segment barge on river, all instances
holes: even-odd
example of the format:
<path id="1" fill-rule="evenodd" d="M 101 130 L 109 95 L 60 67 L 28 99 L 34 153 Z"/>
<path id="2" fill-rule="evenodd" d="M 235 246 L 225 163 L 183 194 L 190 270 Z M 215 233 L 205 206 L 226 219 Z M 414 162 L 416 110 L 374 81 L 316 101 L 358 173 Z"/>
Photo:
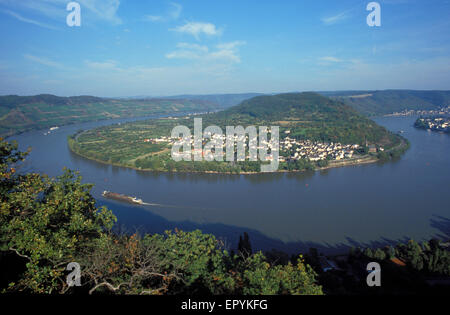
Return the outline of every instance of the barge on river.
<path id="1" fill-rule="evenodd" d="M 132 197 L 121 194 L 111 192 L 107 191 L 102 192 L 102 196 L 106 198 L 111 199 L 118 201 L 130 203 L 133 204 L 142 205 L 145 203 L 141 200 L 143 199 L 139 199 L 136 197 Z"/>

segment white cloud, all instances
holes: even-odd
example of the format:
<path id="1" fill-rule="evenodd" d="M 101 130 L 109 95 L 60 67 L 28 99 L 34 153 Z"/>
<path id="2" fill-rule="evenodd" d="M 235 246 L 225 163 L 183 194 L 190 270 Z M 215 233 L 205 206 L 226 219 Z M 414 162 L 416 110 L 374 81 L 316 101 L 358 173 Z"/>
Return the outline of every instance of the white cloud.
<path id="1" fill-rule="evenodd" d="M 218 59 L 231 61 L 237 63 L 241 61 L 240 57 L 238 54 L 238 47 L 242 45 L 246 45 L 244 41 L 233 41 L 235 42 L 223 43 L 216 46 L 218 50 L 214 52 L 211 53 L 210 56 L 213 59 Z"/>
<path id="2" fill-rule="evenodd" d="M 56 30 L 57 28 L 47 24 L 34 20 L 27 18 L 24 17 L 19 14 L 9 10 L 1 10 L 5 13 L 13 17 L 22 22 L 23 22 L 39 26 L 45 28 L 49 29 Z"/>
<path id="3" fill-rule="evenodd" d="M 228 61 L 236 63 L 240 63 L 241 61 L 240 57 L 233 51 L 231 50 L 217 50 L 219 51 L 212 52 L 209 56 L 210 59 L 221 60 Z"/>
<path id="4" fill-rule="evenodd" d="M 7 10 L 20 10 L 22 19 L 23 22 L 32 23 L 44 27 L 49 28 L 47 24 L 24 17 L 25 14 L 29 15 L 46 17 L 56 21 L 64 22 L 67 15 L 66 7 L 69 2 L 68 0 L 43 0 L 39 1 L 35 0 L 0 0 L 0 6 Z M 121 19 L 116 15 L 120 5 L 120 0 L 76 0 L 80 4 L 83 16 L 83 20 L 91 21 L 92 20 L 102 20 L 114 24 L 122 24 Z M 29 22 L 25 20 L 33 21 L 34 22 Z"/>
<path id="5" fill-rule="evenodd" d="M 171 59 L 199 59 L 201 58 L 201 54 L 198 53 L 198 52 L 187 50 L 179 50 L 166 54 L 166 58 Z"/>
<path id="6" fill-rule="evenodd" d="M 78 0 L 82 8 L 86 8 L 95 14 L 99 18 L 103 20 L 108 21 L 114 24 L 121 24 L 122 20 L 117 16 L 117 12 L 119 8 L 120 4 L 120 0 Z M 63 1 L 66 2 L 68 1 Z"/>
<path id="7" fill-rule="evenodd" d="M 164 18 L 161 16 L 148 15 L 144 16 L 144 18 L 145 21 L 156 22 L 164 21 Z"/>
<path id="8" fill-rule="evenodd" d="M 315 60 L 316 61 L 316 65 L 322 66 L 331 67 L 338 69 L 343 69 L 351 67 L 354 65 L 363 62 L 360 60 L 355 58 L 351 59 L 342 59 L 332 56 L 323 56 L 325 57 L 320 57 Z M 311 59 L 311 63 L 315 62 Z"/>
<path id="9" fill-rule="evenodd" d="M 182 42 L 184 43 L 178 43 L 177 46 L 178 50 L 174 51 L 170 53 L 166 54 L 166 58 L 171 59 L 199 59 L 203 57 L 208 54 L 209 50 L 210 49 L 206 46 L 196 44 L 186 43 Z"/>
<path id="10" fill-rule="evenodd" d="M 15 0 L 0 0 L 0 4 L 5 7 L 10 8 L 18 9 L 27 11 L 27 13 L 39 14 L 54 19 L 58 19 L 63 18 L 66 14 L 66 6 L 68 2 L 63 0 L 49 0 L 45 1 L 23 0 L 19 1 Z"/>
<path id="11" fill-rule="evenodd" d="M 183 33 L 191 35 L 198 39 L 201 34 L 204 34 L 208 36 L 216 36 L 221 34 L 221 30 L 217 29 L 215 25 L 211 23 L 195 22 L 187 22 L 187 23 L 181 26 L 179 26 L 171 30 L 181 33 Z"/>
<path id="12" fill-rule="evenodd" d="M 244 41 L 232 41 L 234 42 L 222 43 L 217 45 L 217 48 L 223 50 L 233 50 L 237 48 L 239 46 L 244 45 L 247 43 Z"/>
<path id="13" fill-rule="evenodd" d="M 170 3 L 171 9 L 169 13 L 169 16 L 173 19 L 175 20 L 179 18 L 181 14 L 182 10 L 182 6 L 179 4 L 175 3 L 171 2 L 173 3 Z"/>
<path id="14" fill-rule="evenodd" d="M 178 50 L 174 51 L 170 53 L 166 54 L 166 58 L 171 59 L 184 59 L 199 60 L 207 62 L 216 61 L 216 62 L 239 63 L 241 60 L 239 54 L 238 47 L 246 43 L 243 41 L 233 41 L 235 42 L 224 43 L 216 45 L 214 50 L 211 51 L 207 46 L 195 44 L 185 43 L 179 43 L 177 46 Z"/>
<path id="15" fill-rule="evenodd" d="M 113 60 L 103 61 L 105 62 L 98 62 L 86 60 L 85 63 L 88 67 L 93 69 L 104 70 L 119 69 L 117 66 L 117 62 Z"/>
<path id="16" fill-rule="evenodd" d="M 350 17 L 349 11 L 346 11 L 339 13 L 332 16 L 322 18 L 321 21 L 326 25 L 332 25 L 342 21 Z"/>
<path id="17" fill-rule="evenodd" d="M 339 59 L 335 57 L 330 56 L 327 56 L 319 58 L 320 61 L 330 62 L 335 63 L 339 63 L 344 61 L 341 59 Z"/>
<path id="18" fill-rule="evenodd" d="M 207 46 L 203 45 L 188 43 L 184 43 L 184 42 L 182 43 L 178 43 L 177 46 L 179 48 L 195 50 L 204 52 L 208 52 L 208 50 L 209 50 Z"/>
<path id="19" fill-rule="evenodd" d="M 44 57 L 39 57 L 29 54 L 25 54 L 22 56 L 26 59 L 31 61 L 42 65 L 59 69 L 64 69 L 65 67 L 61 64 L 57 62 L 51 60 Z"/>
<path id="20" fill-rule="evenodd" d="M 180 16 L 182 12 L 183 7 L 179 4 L 172 2 L 169 5 L 170 7 L 168 11 L 165 15 L 148 15 L 144 16 L 144 21 L 155 22 L 166 22 L 172 20 L 177 20 Z"/>

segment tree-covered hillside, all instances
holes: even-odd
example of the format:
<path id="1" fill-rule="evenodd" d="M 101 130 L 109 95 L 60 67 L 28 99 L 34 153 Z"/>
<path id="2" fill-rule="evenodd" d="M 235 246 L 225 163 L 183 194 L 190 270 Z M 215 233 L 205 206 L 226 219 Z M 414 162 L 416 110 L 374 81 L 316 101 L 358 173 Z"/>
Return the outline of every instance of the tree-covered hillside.
<path id="1" fill-rule="evenodd" d="M 167 99 L 178 99 L 199 100 L 212 102 L 224 109 L 229 107 L 238 105 L 243 101 L 251 98 L 256 96 L 264 95 L 260 93 L 244 93 L 242 94 L 222 94 L 200 95 L 183 95 L 168 97 L 164 97 Z"/>
<path id="2" fill-rule="evenodd" d="M 13 134 L 36 129 L 40 129 L 67 124 L 115 118 L 136 117 L 152 115 L 169 114 L 180 112 L 194 112 L 213 111 L 219 109 L 219 106 L 208 101 L 198 100 L 172 99 L 164 99 L 124 100 L 100 98 L 90 96 L 60 97 L 52 95 L 22 96 L 11 95 L 9 96 L 0 96 L 0 136 L 9 136 Z"/>
<path id="3" fill-rule="evenodd" d="M 241 103 L 241 109 L 247 108 L 253 104 L 257 104 L 260 109 L 248 112 L 249 116 L 262 115 L 258 118 L 264 119 L 273 114 L 279 117 L 284 116 L 283 107 L 287 105 L 288 99 L 279 95 L 265 95 L 254 93 L 244 94 L 192 95 L 184 95 L 175 97 L 135 99 L 113 99 L 90 96 L 60 97 L 47 94 L 32 96 L 20 96 L 14 95 L 0 96 L 0 136 L 8 136 L 18 133 L 35 129 L 41 129 L 60 125 L 114 118 L 134 117 L 182 112 L 195 112 L 223 110 Z M 450 105 L 450 91 L 421 91 L 399 90 L 388 90 L 384 91 L 358 91 L 320 92 L 319 94 L 344 103 L 359 112 L 367 116 L 372 116 L 388 114 L 405 110 L 419 110 L 436 109 Z M 297 96 L 300 93 L 280 94 L 283 95 Z M 278 105 L 277 110 L 273 110 L 273 101 Z M 280 108 L 282 112 L 276 113 Z M 315 109 L 306 107 L 305 109 Z"/>
<path id="4" fill-rule="evenodd" d="M 404 110 L 431 110 L 449 106 L 450 104 L 450 91 L 429 91 L 407 90 L 385 90 L 383 91 L 355 91 L 333 92 L 321 92 L 321 94 L 343 102 L 360 112 L 368 116 L 373 116 L 389 114 L 396 112 L 400 112 Z"/>
<path id="5" fill-rule="evenodd" d="M 217 120 L 230 125 L 271 123 L 279 126 L 284 130 L 290 130 L 290 136 L 299 139 L 306 139 L 325 142 L 337 142 L 349 144 L 365 144 L 365 142 L 377 144 L 388 147 L 398 143 L 399 138 L 371 120 L 366 118 L 355 110 L 342 102 L 328 98 L 311 92 L 295 93 L 259 96 L 243 102 L 239 105 L 219 113 L 208 115 L 208 120 L 213 121 Z"/>

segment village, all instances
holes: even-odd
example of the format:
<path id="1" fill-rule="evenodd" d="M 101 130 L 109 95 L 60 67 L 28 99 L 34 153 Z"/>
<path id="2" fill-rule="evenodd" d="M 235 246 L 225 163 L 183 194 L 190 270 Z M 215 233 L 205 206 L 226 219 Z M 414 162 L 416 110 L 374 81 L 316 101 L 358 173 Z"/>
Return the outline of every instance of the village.
<path id="1" fill-rule="evenodd" d="M 408 116 L 423 116 L 428 115 L 426 116 L 435 115 L 446 115 L 450 114 L 450 106 L 446 106 L 448 107 L 442 107 L 438 109 L 432 110 L 406 110 L 406 109 L 400 112 L 395 112 L 391 114 L 385 115 L 386 117 L 393 116 L 391 117 Z"/>
<path id="2" fill-rule="evenodd" d="M 354 144 L 328 143 L 306 140 L 299 140 L 289 137 L 290 131 L 285 131 L 285 137 L 279 141 L 279 161 L 284 162 L 305 159 L 314 162 L 325 160 L 329 161 L 351 159 L 357 154 L 357 150 L 362 147 L 358 144 Z M 238 143 L 246 143 L 245 148 L 253 147 L 259 150 L 269 148 L 271 151 L 276 149 L 272 147 L 272 142 L 263 139 L 259 145 L 255 137 L 249 142 L 249 135 L 234 135 L 229 139 Z M 159 144 L 163 143 L 172 146 L 183 138 L 174 138 L 166 136 L 150 139 L 145 139 L 143 142 Z M 226 135 L 206 133 L 205 134 L 210 140 L 219 144 L 218 146 L 226 150 Z M 194 149 L 194 137 L 190 136 L 185 139 L 192 149 L 191 154 L 199 154 L 203 156 L 207 153 L 200 149 Z M 375 153 L 384 151 L 384 148 L 373 145 L 368 145 L 368 153 Z M 247 151 L 246 159 L 251 159 Z M 203 146 L 209 141 L 203 140 Z M 271 155 L 265 159 L 272 160 Z M 182 155 L 185 153 L 181 152 L 176 154 Z"/>
<path id="3" fill-rule="evenodd" d="M 450 132 L 450 119 L 449 117 L 443 118 L 445 117 L 438 117 L 434 118 L 420 118 L 416 124 L 416 126 L 435 131 Z"/>
<path id="4" fill-rule="evenodd" d="M 360 146 L 357 144 L 349 145 L 345 145 L 338 143 L 327 143 L 315 142 L 308 140 L 299 140 L 293 139 L 288 136 L 279 144 L 282 151 L 287 152 L 285 156 L 280 156 L 280 161 L 292 160 L 307 159 L 314 162 L 324 160 L 336 160 L 351 159 L 355 153 L 355 152 Z"/>

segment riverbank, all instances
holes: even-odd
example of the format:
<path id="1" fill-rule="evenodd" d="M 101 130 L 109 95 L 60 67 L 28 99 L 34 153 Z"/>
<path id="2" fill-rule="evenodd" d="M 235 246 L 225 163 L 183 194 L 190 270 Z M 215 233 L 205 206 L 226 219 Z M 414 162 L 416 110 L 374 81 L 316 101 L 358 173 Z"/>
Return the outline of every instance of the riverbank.
<path id="1" fill-rule="evenodd" d="M 374 156 L 365 156 L 360 158 L 348 160 L 334 161 L 330 161 L 328 166 L 317 168 L 315 169 L 318 170 L 323 170 L 348 166 L 353 166 L 369 164 L 375 163 L 380 161 L 379 159 Z"/>
<path id="2" fill-rule="evenodd" d="M 229 172 L 207 171 L 186 171 L 186 172 L 174 170 L 170 171 L 166 171 L 151 169 L 145 169 L 117 163 L 112 162 L 108 162 L 85 155 L 75 150 L 73 146 L 73 142 L 74 140 L 69 137 L 68 142 L 68 146 L 71 152 L 77 155 L 86 159 L 100 163 L 105 165 L 109 165 L 144 172 L 163 173 L 200 174 L 234 175 L 249 175 L 285 173 L 296 173 L 308 171 L 308 169 L 296 170 L 279 170 L 271 172 L 241 172 L 237 173 Z M 319 171 L 334 168 L 349 166 L 354 166 L 375 163 L 381 160 L 376 157 L 371 155 L 367 155 L 354 159 L 343 160 L 337 161 L 329 161 L 329 165 L 322 167 L 315 167 L 313 171 Z"/>
<path id="3" fill-rule="evenodd" d="M 207 162 L 198 162 L 200 164 L 196 165 L 187 164 L 181 167 L 173 161 L 168 153 L 168 149 L 159 152 L 164 152 L 164 157 L 160 159 L 159 163 L 154 168 L 152 163 L 146 165 L 152 165 L 151 168 L 135 163 L 139 157 L 133 160 L 128 160 L 127 162 L 134 161 L 133 165 L 126 163 L 116 162 L 111 159 L 107 161 L 86 153 L 82 153 L 77 141 L 80 136 L 90 131 L 85 130 L 68 137 L 69 148 L 73 153 L 90 160 L 107 165 L 125 168 L 143 172 L 166 173 L 183 173 L 206 174 L 239 175 L 254 175 L 264 173 L 259 171 L 260 165 L 250 167 L 246 164 L 231 164 L 216 162 L 216 165 L 210 165 L 202 164 Z M 280 162 L 280 167 L 275 171 L 266 173 L 293 173 L 313 170 L 317 171 L 348 166 L 354 166 L 375 163 L 381 161 L 387 161 L 393 158 L 397 158 L 403 154 L 409 147 L 409 141 L 398 135 L 400 143 L 393 147 L 376 153 L 368 153 L 341 160 L 326 160 L 325 163 L 315 163 L 308 160 L 303 160 L 295 162 L 293 167 L 285 162 Z M 160 153 L 156 152 L 152 152 L 149 156 L 155 156 Z"/>
<path id="4" fill-rule="evenodd" d="M 90 123 L 94 123 L 98 122 L 103 123 L 109 123 L 114 124 L 114 121 L 121 120 L 125 123 L 130 122 L 152 119 L 156 119 L 172 117 L 194 116 L 203 114 L 203 112 L 189 111 L 182 111 L 180 112 L 158 112 L 154 114 L 146 115 L 131 115 L 119 117 L 91 118 L 83 120 L 76 121 L 60 122 L 56 122 L 40 127 L 31 127 L 13 131 L 6 133 L 0 133 L 0 137 L 7 140 L 12 137 L 18 136 L 32 132 L 44 132 L 48 131 L 51 127 L 55 126 L 62 127 L 68 127 L 81 124 Z M 83 130 L 86 132 L 90 130 Z"/>

